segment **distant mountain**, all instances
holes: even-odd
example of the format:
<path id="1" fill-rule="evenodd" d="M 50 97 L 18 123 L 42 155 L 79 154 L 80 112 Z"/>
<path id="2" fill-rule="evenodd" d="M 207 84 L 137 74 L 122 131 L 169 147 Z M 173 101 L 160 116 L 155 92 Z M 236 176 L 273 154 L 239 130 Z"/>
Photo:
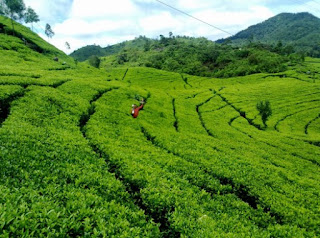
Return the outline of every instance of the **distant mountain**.
<path id="1" fill-rule="evenodd" d="M 258 24 L 251 26 L 247 29 L 242 31 L 231 37 L 219 40 L 216 42 L 221 43 L 231 40 L 233 44 L 239 45 L 240 44 L 246 44 L 249 42 L 255 42 L 259 41 L 263 43 L 274 44 L 281 42 L 280 44 L 289 45 L 293 47 L 295 51 L 301 52 L 314 57 L 320 57 L 320 19 L 309 13 L 282 13 L 278 15 Z"/>

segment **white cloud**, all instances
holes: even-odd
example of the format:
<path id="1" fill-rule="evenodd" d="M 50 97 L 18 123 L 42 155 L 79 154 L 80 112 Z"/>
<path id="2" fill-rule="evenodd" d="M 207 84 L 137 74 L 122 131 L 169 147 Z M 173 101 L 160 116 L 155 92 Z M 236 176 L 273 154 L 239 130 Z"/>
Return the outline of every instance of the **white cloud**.
<path id="1" fill-rule="evenodd" d="M 233 26 L 253 24 L 261 21 L 271 17 L 274 15 L 270 10 L 264 7 L 256 6 L 252 6 L 254 7 L 249 8 L 245 11 L 236 11 L 238 12 L 228 11 L 223 12 L 212 10 L 204 10 L 193 15 L 197 17 L 198 18 L 205 19 L 205 21 L 211 23 L 209 24 L 216 25 L 222 27 L 228 27 Z"/>
<path id="2" fill-rule="evenodd" d="M 108 36 L 100 37 L 94 36 L 87 39 L 87 38 L 64 37 L 54 37 L 48 41 L 50 44 L 54 45 L 61 50 L 67 53 L 68 54 L 72 53 L 73 51 L 84 46 L 89 45 L 99 45 L 103 47 L 125 41 L 126 40 L 131 40 L 135 38 L 137 36 L 133 35 L 126 35 L 118 37 Z M 67 49 L 66 45 L 65 44 L 67 41 L 70 45 L 71 49 Z M 47 40 L 47 38 L 43 35 L 42 34 L 43 39 Z"/>
<path id="3" fill-rule="evenodd" d="M 177 8 L 186 11 L 192 11 L 188 13 L 191 13 L 196 10 L 203 9 L 211 8 L 215 6 L 217 1 L 207 0 L 200 1 L 188 0 L 179 0 L 177 3 Z M 169 0 L 168 3 L 169 4 L 171 4 Z"/>
<path id="4" fill-rule="evenodd" d="M 112 1 L 98 0 L 74 0 L 73 3 L 71 12 L 70 17 L 73 18 L 80 18 L 89 20 L 102 18 L 106 19 L 111 18 L 125 18 L 134 16 L 137 10 L 135 6 L 132 1 L 128 0 L 116 0 Z"/>
<path id="5" fill-rule="evenodd" d="M 67 20 L 62 23 L 55 26 L 54 30 L 56 34 L 60 34 L 66 36 L 83 37 L 87 37 L 91 35 L 99 35 L 103 34 L 127 27 L 130 25 L 130 22 L 123 20 L 125 21 L 119 21 L 103 20 L 99 20 L 92 22 L 86 21 L 83 19 L 76 18 L 71 19 L 73 18 Z"/>
<path id="6" fill-rule="evenodd" d="M 157 34 L 166 33 L 171 30 L 169 29 L 181 28 L 183 24 L 179 19 L 173 16 L 168 12 L 162 12 L 158 14 L 153 16 L 149 16 L 141 19 L 140 18 L 139 25 L 144 34 Z"/>
<path id="7" fill-rule="evenodd" d="M 72 51 L 83 46 L 93 44 L 99 44 L 104 47 L 109 44 L 113 44 L 132 39 L 137 36 L 142 35 L 154 38 L 161 34 L 166 35 L 171 31 L 174 35 L 203 36 L 213 40 L 228 36 L 228 34 L 207 25 L 185 15 L 154 0 L 115 0 L 111 1 L 99 0 L 24 0 L 27 6 L 34 8 L 39 15 L 41 20 L 40 26 L 44 26 L 47 23 L 51 24 L 53 30 L 56 35 L 49 41 L 62 50 L 66 51 L 65 42 L 68 41 L 72 47 Z M 263 21 L 283 11 L 291 11 L 296 12 L 302 9 L 306 10 L 306 5 L 298 5 L 288 0 L 281 1 L 273 0 L 232 0 L 228 1 L 216 0 L 201 0 L 197 1 L 193 0 L 179 0 L 175 1 L 161 0 L 161 1 L 217 27 L 233 34 L 245 29 L 249 26 Z"/>
<path id="8" fill-rule="evenodd" d="M 41 21 L 47 23 L 53 24 L 56 23 L 61 22 L 65 19 L 68 18 L 71 8 L 72 0 L 24 0 L 25 4 L 27 7 L 29 6 L 34 9 L 39 16 Z"/>

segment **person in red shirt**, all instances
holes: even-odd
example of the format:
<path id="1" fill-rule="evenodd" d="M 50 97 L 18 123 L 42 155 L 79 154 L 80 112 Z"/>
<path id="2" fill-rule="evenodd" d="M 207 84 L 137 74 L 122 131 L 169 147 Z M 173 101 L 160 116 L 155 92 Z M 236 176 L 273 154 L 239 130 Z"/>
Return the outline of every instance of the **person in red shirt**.
<path id="1" fill-rule="evenodd" d="M 133 117 L 133 118 L 137 118 L 139 114 L 139 111 L 143 109 L 145 103 L 143 98 L 140 102 L 140 106 L 139 107 L 135 104 L 132 105 L 132 109 L 131 113 Z"/>

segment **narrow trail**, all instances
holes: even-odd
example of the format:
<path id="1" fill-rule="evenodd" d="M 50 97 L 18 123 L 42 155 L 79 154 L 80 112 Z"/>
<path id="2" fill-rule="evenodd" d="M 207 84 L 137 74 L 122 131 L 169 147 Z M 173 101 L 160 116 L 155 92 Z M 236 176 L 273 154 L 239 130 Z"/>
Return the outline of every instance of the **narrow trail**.
<path id="1" fill-rule="evenodd" d="M 283 152 L 289 153 L 287 151 L 280 148 L 267 142 L 260 140 L 247 133 L 232 125 L 232 123 L 236 120 L 241 117 L 244 117 L 241 115 L 239 115 L 235 117 L 230 119 L 228 123 L 229 125 L 230 126 L 242 134 L 255 141 L 257 141 L 266 145 L 280 150 Z M 201 115 L 201 114 L 199 111 L 199 107 L 197 107 L 197 111 L 199 116 L 199 118 L 203 127 L 207 132 L 209 136 L 214 137 L 215 137 L 206 127 Z M 307 161 L 319 166 L 319 164 L 317 161 L 308 159 L 298 155 L 292 155 Z M 230 106 L 234 109 L 236 110 L 236 109 L 226 102 L 226 105 L 219 107 L 219 108 L 212 111 L 204 111 L 207 112 L 212 112 L 220 110 L 226 107 L 226 106 Z M 277 167 L 282 167 L 282 166 L 273 162 L 269 160 L 266 161 L 268 161 L 273 165 Z M 200 105 L 201 106 L 208 102 L 213 98 L 211 97 L 204 102 L 198 105 Z M 240 114 L 239 110 L 237 110 L 239 113 Z"/>
<path id="2" fill-rule="evenodd" d="M 95 109 L 94 102 L 96 102 L 98 100 L 106 93 L 116 89 L 116 88 L 114 89 L 110 89 L 102 91 L 100 91 L 95 95 L 93 97 L 90 101 L 90 106 L 87 111 L 87 113 L 83 114 L 80 119 L 79 122 L 80 131 L 82 132 L 83 136 L 87 139 L 85 132 L 85 127 L 89 120 L 91 116 L 95 113 Z"/>
<path id="3" fill-rule="evenodd" d="M 292 104 L 296 107 L 299 105 L 301 105 L 306 106 L 302 104 L 306 104 L 308 105 L 309 103 L 318 102 L 320 101 L 320 99 L 311 99 L 313 100 L 305 101 L 301 101 L 297 103 Z M 289 106 L 293 106 L 291 105 L 284 105 L 276 108 L 278 109 L 276 110 L 283 109 L 284 109 L 288 107 Z"/>
<path id="4" fill-rule="evenodd" d="M 281 151 L 281 152 L 298 158 L 312 163 L 318 166 L 320 166 L 320 163 L 313 159 L 309 159 L 302 156 L 296 153 L 291 153 L 284 149 L 267 142 L 257 138 L 247 133 L 232 125 L 233 122 L 241 116 L 236 116 L 238 117 L 233 118 L 229 121 L 229 125 L 236 130 L 252 139 L 257 142 L 262 143 L 266 145 Z M 275 166 L 284 168 L 284 167 L 278 164 L 276 164 L 268 159 L 265 159 Z"/>
<path id="5" fill-rule="evenodd" d="M 179 132 L 178 121 L 178 119 L 176 115 L 176 111 L 175 100 L 177 99 L 173 98 L 172 101 L 173 111 L 173 115 L 175 119 L 174 124 L 173 122 L 173 126 L 174 126 L 176 131 Z"/>
<path id="6" fill-rule="evenodd" d="M 308 131 L 310 125 L 317 120 L 320 119 L 320 112 L 319 115 L 313 119 L 308 122 L 305 126 L 305 134 L 308 135 L 309 134 Z"/>
<path id="7" fill-rule="evenodd" d="M 19 99 L 20 98 L 24 96 L 27 90 L 25 89 L 20 92 L 18 92 L 9 96 L 8 98 L 4 100 L 0 100 L 0 129 L 2 126 L 3 122 L 7 119 L 10 114 L 11 109 L 11 105 L 14 101 Z"/>
<path id="8" fill-rule="evenodd" d="M 240 114 L 239 115 L 246 119 L 250 125 L 258 129 L 258 130 L 262 130 L 261 126 L 259 124 L 255 124 L 253 121 L 253 119 L 250 119 L 246 117 L 246 113 L 237 108 L 224 97 L 220 94 L 217 91 L 216 94 L 217 95 L 225 102 L 230 106 L 236 111 Z"/>
<path id="9" fill-rule="evenodd" d="M 208 113 L 218 111 L 230 105 L 226 104 L 225 105 L 213 110 L 204 111 L 201 113 Z"/>
<path id="10" fill-rule="evenodd" d="M 96 112 L 95 109 L 94 103 L 107 93 L 113 90 L 117 90 L 118 88 L 108 90 L 99 92 L 100 93 L 96 94 L 90 102 L 90 106 L 87 113 L 81 117 L 79 124 L 80 131 L 82 132 L 83 136 L 88 142 L 94 152 L 102 159 L 107 163 L 108 167 L 108 172 L 115 174 L 115 178 L 121 182 L 130 196 L 134 204 L 142 210 L 146 216 L 147 221 L 153 220 L 159 227 L 160 231 L 163 235 L 163 237 L 180 237 L 180 233 L 172 231 L 172 228 L 169 227 L 169 223 L 168 219 L 164 216 L 162 217 L 158 217 L 154 215 L 154 211 L 148 207 L 144 205 L 143 200 L 140 193 L 140 188 L 132 181 L 121 174 L 121 166 L 114 161 L 110 159 L 110 156 L 100 149 L 98 145 L 93 143 L 87 136 L 85 127 L 89 120 L 92 115 Z M 171 236 L 167 236 L 168 233 Z M 150 96 L 149 93 L 147 98 Z"/>
<path id="11" fill-rule="evenodd" d="M 186 85 L 188 85 L 191 89 L 193 87 L 190 83 L 189 85 L 188 79 L 189 78 L 185 77 L 181 74 L 180 74 L 182 79 L 184 82 L 185 83 L 184 88 L 187 89 Z"/>
<path id="12" fill-rule="evenodd" d="M 172 151 L 156 141 L 156 137 L 152 136 L 147 130 L 146 128 L 141 126 L 141 131 L 145 138 L 152 143 L 153 146 L 157 148 L 162 150 L 167 153 L 177 157 L 193 165 L 193 169 L 197 169 L 202 173 L 207 175 L 213 179 L 219 180 L 221 185 L 228 185 L 232 187 L 232 191 L 227 193 L 220 193 L 220 195 L 226 194 L 230 193 L 233 194 L 241 200 L 249 205 L 252 209 L 257 210 L 259 206 L 263 206 L 259 202 L 259 198 L 250 194 L 250 189 L 246 186 L 242 184 L 238 184 L 234 182 L 231 178 L 229 178 L 216 174 L 212 171 L 207 168 L 207 165 L 203 164 L 200 162 L 195 163 L 192 159 L 187 158 L 180 154 Z M 217 191 L 213 190 L 205 184 L 200 185 L 196 182 L 191 180 L 183 174 L 180 175 L 189 181 L 190 184 L 204 190 L 212 196 L 218 195 Z M 268 214 L 272 218 L 276 220 L 278 224 L 283 224 L 283 217 L 279 214 L 274 213 L 270 212 L 270 208 L 265 206 L 263 209 L 263 212 Z"/>
<path id="13" fill-rule="evenodd" d="M 53 88 L 57 88 L 70 81 L 73 81 L 71 80 L 66 80 L 64 81 L 63 81 L 56 83 L 52 85 Z"/>
<path id="14" fill-rule="evenodd" d="M 26 75 L 19 73 L 15 73 L 9 72 L 11 73 L 7 72 L 9 73 L 4 72 L 0 72 L 0 76 L 14 77 L 18 77 L 31 78 L 38 79 L 42 77 L 39 75 L 33 75 L 35 74 L 30 75 L 26 74 Z"/>
<path id="15" fill-rule="evenodd" d="M 302 112 L 303 112 L 314 109 L 318 109 L 320 107 L 313 107 L 311 108 L 303 109 L 295 112 L 293 113 L 288 114 L 282 118 L 278 120 L 274 126 L 274 129 L 278 132 L 280 132 L 279 128 L 278 128 L 280 123 L 287 119 L 289 117 L 293 116 Z"/>
<path id="16" fill-rule="evenodd" d="M 127 68 L 122 78 L 122 81 L 124 81 L 126 77 L 127 73 L 129 69 Z"/>
<path id="17" fill-rule="evenodd" d="M 16 86 L 20 86 L 24 88 L 25 89 L 30 86 L 48 87 L 56 88 L 72 80 L 65 80 L 58 82 L 54 83 L 51 85 L 42 84 L 28 83 L 11 83 L 5 82 L 7 83 L 0 82 L 0 85 L 6 85 L 11 86 L 9 85 Z"/>
<path id="18" fill-rule="evenodd" d="M 186 99 L 192 99 L 201 94 L 207 92 L 205 91 L 201 91 L 203 92 L 199 92 L 185 98 Z"/>
<path id="19" fill-rule="evenodd" d="M 200 109 L 200 107 L 207 103 L 212 99 L 215 97 L 215 92 L 214 95 L 210 97 L 205 101 L 201 103 L 196 105 L 196 111 L 198 115 L 200 122 L 202 126 L 205 130 L 208 136 L 210 136 L 216 138 L 216 136 L 210 132 L 210 131 L 206 126 L 202 116 L 202 114 L 199 109 Z"/>
<path id="20" fill-rule="evenodd" d="M 305 82 L 309 83 L 313 83 L 310 78 L 310 82 L 309 80 L 305 80 L 298 77 L 288 75 L 284 74 L 280 74 L 282 75 L 268 75 L 261 78 L 265 79 L 269 77 L 276 77 L 294 79 Z"/>
<path id="21" fill-rule="evenodd" d="M 234 121 L 239 118 L 240 118 L 240 116 L 236 116 L 236 117 L 231 118 L 228 123 L 230 125 L 228 126 L 234 127 L 232 125 L 233 121 Z M 251 136 L 248 137 L 253 138 Z"/>

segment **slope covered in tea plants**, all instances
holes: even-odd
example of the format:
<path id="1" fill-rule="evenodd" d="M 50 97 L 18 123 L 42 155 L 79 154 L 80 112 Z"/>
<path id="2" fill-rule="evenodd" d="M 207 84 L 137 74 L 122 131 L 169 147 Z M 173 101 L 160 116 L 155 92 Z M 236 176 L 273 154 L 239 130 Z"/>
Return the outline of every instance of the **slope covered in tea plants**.
<path id="1" fill-rule="evenodd" d="M 7 237 L 19 236 L 46 237 L 56 236 L 133 237 L 312 237 L 320 236 L 320 172 L 319 126 L 320 98 L 319 61 L 310 58 L 303 64 L 279 74 L 256 74 L 250 76 L 226 79 L 204 78 L 146 68 L 122 68 L 99 70 L 83 64 L 76 65 L 65 55 L 66 64 L 52 60 L 52 55 L 42 54 L 26 45 L 19 37 L 0 34 L 0 117 L 0 236 Z M 273 112 L 265 129 L 258 114 L 256 102 L 269 99 Z M 131 116 L 129 107 L 143 96 L 147 102 L 145 108 L 135 120 Z"/>
<path id="2" fill-rule="evenodd" d="M 73 65 L 73 60 L 64 55 L 60 56 L 68 63 L 52 61 L 52 55 L 42 54 L 29 47 L 18 37 L 14 37 L 10 35 L 0 34 L 0 57 L 1 61 L 0 74 L 0 108 L 1 112 L 0 153 L 0 194 L 0 237 L 25 236 L 37 237 L 60 236 L 122 236 L 159 237 L 159 228 L 153 221 L 146 216 L 127 190 L 126 185 L 116 178 L 102 156 L 96 153 L 81 129 L 92 111 L 92 103 L 105 93 L 118 89 L 117 83 L 111 82 L 114 77 L 84 65 Z"/>

